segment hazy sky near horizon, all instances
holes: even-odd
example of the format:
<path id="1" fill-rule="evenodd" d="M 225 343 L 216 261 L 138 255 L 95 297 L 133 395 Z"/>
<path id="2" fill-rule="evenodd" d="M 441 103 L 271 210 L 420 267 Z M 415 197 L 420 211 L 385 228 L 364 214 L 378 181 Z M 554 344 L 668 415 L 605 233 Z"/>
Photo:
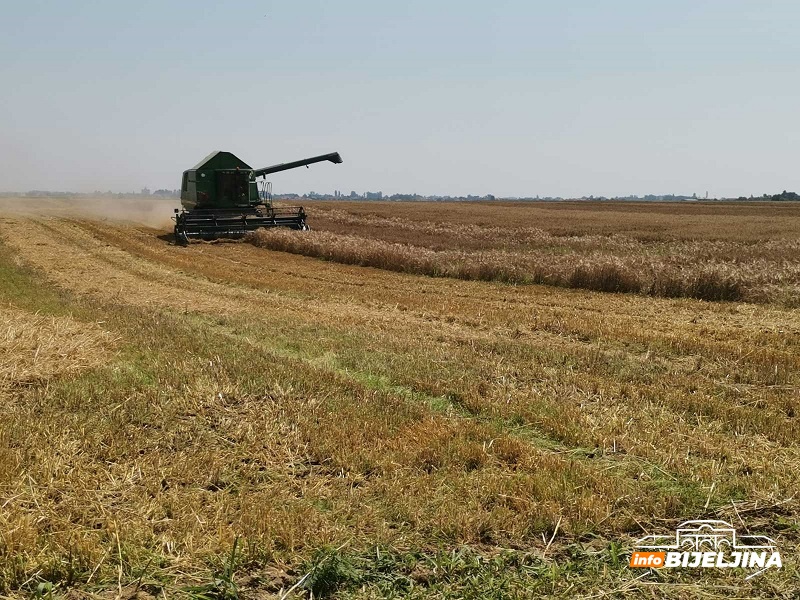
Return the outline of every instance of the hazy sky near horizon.
<path id="1" fill-rule="evenodd" d="M 0 72 L 3 88 L 0 116 L 0 190 L 127 191 L 179 187 L 181 172 L 215 149 L 229 150 L 256 167 L 338 150 L 346 161 L 340 165 L 323 164 L 271 176 L 277 192 L 381 191 L 392 193 L 584 196 L 665 193 L 723 196 L 799 190 L 800 2 L 785 0 L 572 0 L 568 2 L 525 0 L 408 0 L 390 3 L 363 0 L 235 1 L 0 1 Z"/>

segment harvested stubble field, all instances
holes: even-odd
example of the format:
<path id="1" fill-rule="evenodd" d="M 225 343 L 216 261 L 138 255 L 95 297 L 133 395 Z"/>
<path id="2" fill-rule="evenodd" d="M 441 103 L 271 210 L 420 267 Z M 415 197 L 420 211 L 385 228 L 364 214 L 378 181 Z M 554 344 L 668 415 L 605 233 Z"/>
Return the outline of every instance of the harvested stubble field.
<path id="1" fill-rule="evenodd" d="M 440 598 L 619 597 L 797 597 L 799 534 L 798 529 L 800 312 L 788 303 L 712 302 L 417 275 L 329 262 L 234 242 L 172 246 L 166 229 L 72 217 L 42 218 L 19 215 L 0 220 L 0 597 L 107 598 L 436 597 Z M 668 534 L 680 520 L 721 517 L 748 531 L 777 539 L 785 566 L 746 581 L 744 573 L 731 571 L 635 572 L 625 565 L 634 540 L 647 533 Z M 341 235 L 369 235 L 364 219 L 375 221 L 374 238 L 445 249 L 464 239 L 462 206 L 433 220 L 430 205 L 358 206 L 312 206 L 312 226 Z M 742 222 L 774 241 L 790 240 L 799 216 L 782 207 L 719 224 L 714 243 L 749 244 Z M 536 226 L 556 236 L 604 235 L 618 216 L 599 223 L 565 216 L 559 227 L 541 216 Z M 649 234 L 655 243 L 699 243 L 698 235 L 679 225 Z M 641 231 L 619 233 L 644 242 L 649 216 L 641 215 Z M 403 223 L 395 240 L 384 219 Z M 481 228 L 497 227 L 500 217 L 487 217 Z"/>

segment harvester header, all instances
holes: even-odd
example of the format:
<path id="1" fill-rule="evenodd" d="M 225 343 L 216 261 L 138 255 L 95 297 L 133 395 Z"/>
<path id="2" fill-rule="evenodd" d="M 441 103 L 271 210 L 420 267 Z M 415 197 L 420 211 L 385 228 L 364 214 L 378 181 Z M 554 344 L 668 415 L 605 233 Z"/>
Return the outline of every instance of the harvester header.
<path id="1" fill-rule="evenodd" d="M 181 210 L 176 209 L 175 239 L 178 244 L 186 244 L 191 239 L 238 238 L 259 228 L 281 226 L 299 230 L 307 229 L 304 207 L 286 207 L 276 208 L 272 206 L 271 183 L 264 181 L 260 190 L 256 179 L 270 174 L 326 161 L 338 164 L 342 162 L 341 156 L 336 152 L 258 169 L 254 169 L 230 152 L 218 151 L 210 154 L 199 163 L 183 173 L 181 189 Z"/>

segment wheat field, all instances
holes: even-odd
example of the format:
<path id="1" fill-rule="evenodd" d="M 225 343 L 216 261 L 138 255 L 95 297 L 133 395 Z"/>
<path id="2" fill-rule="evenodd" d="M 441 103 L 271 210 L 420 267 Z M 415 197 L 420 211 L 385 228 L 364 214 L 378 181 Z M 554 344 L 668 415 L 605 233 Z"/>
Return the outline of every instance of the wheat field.
<path id="1" fill-rule="evenodd" d="M 737 300 L 793 306 L 800 295 L 798 208 L 792 204 L 744 203 L 677 203 L 667 204 L 618 202 L 498 203 L 471 203 L 315 202 L 309 209 L 316 231 L 300 238 L 279 230 L 263 230 L 249 238 L 253 245 L 346 263 L 412 273 L 475 280 L 546 284 L 555 286 L 666 297 L 687 297 L 708 300 Z"/>
<path id="2" fill-rule="evenodd" d="M 793 303 L 800 208 L 792 205 L 708 207 L 535 207 L 438 206 L 425 203 L 317 204 L 308 207 L 313 232 L 259 232 L 257 243 L 201 243 L 174 247 L 167 228 L 69 214 L 58 218 L 6 213 L 0 223 L 0 598 L 266 598 L 797 597 L 798 583 L 800 310 Z M 634 572 L 626 563 L 636 538 L 670 531 L 683 520 L 715 517 L 778 540 L 785 567 L 748 580 L 739 572 Z M 735 280 L 735 298 L 694 299 L 688 286 L 671 295 L 644 287 L 596 292 L 569 269 L 574 261 L 586 265 L 586 282 L 600 260 L 616 260 L 650 286 L 636 265 L 673 264 L 683 286 L 710 264 Z M 572 280 L 525 279 L 481 268 L 475 257 L 513 257 L 498 265 L 524 273 L 534 263 Z"/>

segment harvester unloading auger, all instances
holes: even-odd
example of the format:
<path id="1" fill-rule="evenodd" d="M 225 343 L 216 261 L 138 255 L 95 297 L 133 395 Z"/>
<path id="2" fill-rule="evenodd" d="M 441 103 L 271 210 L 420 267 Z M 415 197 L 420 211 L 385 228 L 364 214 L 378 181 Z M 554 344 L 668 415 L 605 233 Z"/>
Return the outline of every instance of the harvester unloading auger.
<path id="1" fill-rule="evenodd" d="M 181 191 L 182 210 L 175 209 L 175 239 L 177 244 L 186 244 L 192 239 L 211 240 L 221 238 L 239 238 L 251 231 L 264 227 L 286 227 L 298 230 L 307 230 L 305 210 L 301 206 L 276 208 L 272 204 L 271 184 L 263 179 L 260 190 L 257 180 L 270 174 L 325 161 L 341 164 L 342 160 L 337 152 L 258 169 L 254 169 L 229 152 L 218 151 L 209 155 L 194 167 L 183 172 Z"/>

